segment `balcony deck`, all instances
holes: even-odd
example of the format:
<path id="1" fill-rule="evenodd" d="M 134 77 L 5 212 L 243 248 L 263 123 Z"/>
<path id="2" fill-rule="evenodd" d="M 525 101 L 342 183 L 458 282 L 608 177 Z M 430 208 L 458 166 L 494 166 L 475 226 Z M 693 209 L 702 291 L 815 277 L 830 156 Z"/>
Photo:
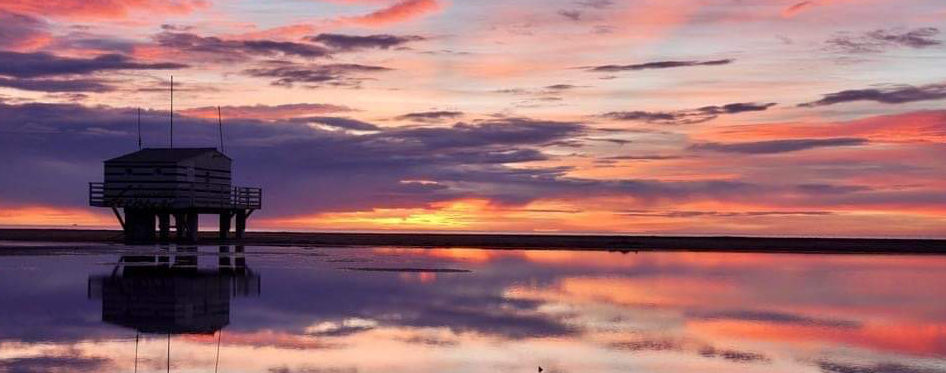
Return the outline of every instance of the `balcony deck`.
<path id="1" fill-rule="evenodd" d="M 94 207 L 135 208 L 163 210 L 254 210 L 261 209 L 262 189 L 254 187 L 237 187 L 221 188 L 203 183 L 177 183 L 170 187 L 131 185 L 113 183 L 89 182 L 89 204 Z"/>

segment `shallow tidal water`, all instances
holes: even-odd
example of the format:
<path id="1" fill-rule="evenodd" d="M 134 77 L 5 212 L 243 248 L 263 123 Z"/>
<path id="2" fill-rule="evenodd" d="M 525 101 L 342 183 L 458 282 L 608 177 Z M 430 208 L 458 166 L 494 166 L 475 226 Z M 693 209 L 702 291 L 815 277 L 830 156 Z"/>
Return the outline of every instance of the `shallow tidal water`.
<path id="1" fill-rule="evenodd" d="M 12 250 L 0 243 L 0 372 L 536 372 L 541 365 L 545 372 L 726 372 L 933 373 L 946 371 L 946 256 L 811 255 L 662 252 L 495 251 L 472 249 L 323 248 L 234 246 L 154 247 L 42 245 Z"/>

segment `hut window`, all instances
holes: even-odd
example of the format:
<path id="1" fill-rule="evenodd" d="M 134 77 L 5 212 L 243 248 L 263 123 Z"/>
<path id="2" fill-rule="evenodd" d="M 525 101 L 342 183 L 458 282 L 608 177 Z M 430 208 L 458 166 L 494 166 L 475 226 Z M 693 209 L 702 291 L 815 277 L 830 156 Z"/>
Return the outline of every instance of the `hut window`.
<path id="1" fill-rule="evenodd" d="M 126 175 L 132 175 L 133 173 L 133 169 L 131 168 L 126 168 L 125 171 Z"/>
<path id="2" fill-rule="evenodd" d="M 155 168 L 155 174 L 159 175 L 162 174 L 161 168 Z"/>

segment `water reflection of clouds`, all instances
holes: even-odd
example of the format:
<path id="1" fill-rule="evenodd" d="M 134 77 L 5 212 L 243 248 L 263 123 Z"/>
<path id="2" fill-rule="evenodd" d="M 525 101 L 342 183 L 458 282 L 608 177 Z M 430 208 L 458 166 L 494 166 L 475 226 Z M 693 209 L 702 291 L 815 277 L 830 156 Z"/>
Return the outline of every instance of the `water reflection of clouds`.
<path id="1" fill-rule="evenodd" d="M 933 373 L 946 355 L 946 309 L 938 285 L 946 282 L 946 259 L 929 257 L 810 256 L 741 254 L 642 253 L 638 254 L 518 251 L 380 249 L 324 250 L 301 258 L 268 250 L 257 269 L 266 280 L 259 298 L 233 299 L 231 320 L 222 337 L 224 366 L 254 371 L 316 372 L 350 369 L 425 372 L 459 370 L 467 371 L 534 370 L 537 363 L 555 366 L 560 371 L 784 371 Z M 55 268 L 29 290 L 23 290 L 37 274 L 27 270 L 12 270 L 0 287 L 0 297 L 17 300 L 6 307 L 14 321 L 0 319 L 0 338 L 6 351 L 30 351 L 38 340 L 77 348 L 75 356 L 122 365 L 129 360 L 128 332 L 101 324 L 97 306 L 84 300 L 84 277 L 102 271 L 102 257 L 55 257 L 51 260 L 20 257 L 0 260 L 25 267 Z M 177 368 L 205 368 L 216 342 L 212 336 L 173 337 L 179 351 L 192 351 L 176 359 Z M 424 279 L 420 273 L 338 271 L 349 263 L 380 268 L 458 268 L 470 273 L 439 272 Z M 161 341 L 149 340 L 142 343 L 145 356 L 160 356 Z M 14 356 L 17 364 L 29 364 L 33 353 Z M 880 279 L 910 284 L 910 288 L 897 287 Z M 252 247 L 247 255 L 251 266 L 254 260 Z M 55 307 L 38 309 L 32 303 Z M 153 369 L 165 368 L 155 361 Z"/>

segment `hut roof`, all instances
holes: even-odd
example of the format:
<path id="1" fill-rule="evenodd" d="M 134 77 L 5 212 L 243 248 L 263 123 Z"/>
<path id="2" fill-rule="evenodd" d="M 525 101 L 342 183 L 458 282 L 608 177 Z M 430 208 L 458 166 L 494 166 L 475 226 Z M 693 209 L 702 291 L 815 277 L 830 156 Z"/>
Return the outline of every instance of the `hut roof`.
<path id="1" fill-rule="evenodd" d="M 105 162 L 177 162 L 197 157 L 209 152 L 217 153 L 228 159 L 231 159 L 214 148 L 146 148 L 141 150 L 114 158 L 106 160 Z"/>

